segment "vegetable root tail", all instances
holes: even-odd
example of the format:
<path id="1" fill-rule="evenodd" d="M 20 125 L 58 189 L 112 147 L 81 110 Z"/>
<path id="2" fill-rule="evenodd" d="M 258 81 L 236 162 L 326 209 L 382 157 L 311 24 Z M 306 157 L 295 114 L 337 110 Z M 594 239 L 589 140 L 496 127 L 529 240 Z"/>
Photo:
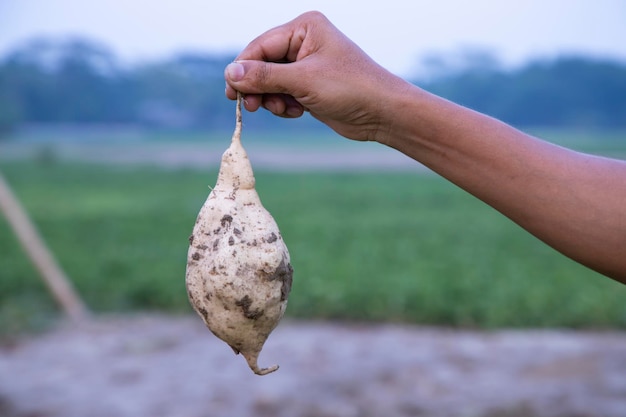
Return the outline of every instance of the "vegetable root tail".
<path id="1" fill-rule="evenodd" d="M 241 143 L 242 119 L 242 105 L 243 97 L 242 93 L 238 91 L 237 93 L 236 116 L 236 124 L 234 133 L 232 137 L 233 144 L 235 142 Z"/>
<path id="2" fill-rule="evenodd" d="M 259 368 L 258 363 L 258 354 L 243 354 L 243 351 L 242 354 L 245 358 L 251 370 L 256 374 L 262 376 L 274 372 L 279 369 L 279 365 L 275 365 L 265 368 Z"/>

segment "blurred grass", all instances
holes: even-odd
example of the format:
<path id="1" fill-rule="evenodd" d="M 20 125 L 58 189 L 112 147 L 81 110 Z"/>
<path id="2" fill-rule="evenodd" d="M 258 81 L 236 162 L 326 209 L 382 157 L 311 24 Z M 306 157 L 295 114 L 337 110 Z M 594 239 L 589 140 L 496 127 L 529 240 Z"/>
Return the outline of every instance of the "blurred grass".
<path id="1" fill-rule="evenodd" d="M 282 174 L 257 172 L 257 187 L 265 206 L 272 212 L 290 249 L 295 275 L 287 315 L 300 318 L 398 322 L 487 328 L 560 326 L 567 327 L 626 328 L 626 288 L 565 258 L 532 237 L 492 209 L 436 176 L 413 173 L 298 173 Z M 184 286 L 187 240 L 199 209 L 216 179 L 216 172 L 139 167 L 95 166 L 55 162 L 1 161 L 1 169 L 88 305 L 97 312 L 119 312 L 155 310 L 177 313 L 191 313 Z M 0 218 L 0 332 L 5 334 L 36 327 L 58 314 L 57 308 L 13 236 L 4 218 Z"/>

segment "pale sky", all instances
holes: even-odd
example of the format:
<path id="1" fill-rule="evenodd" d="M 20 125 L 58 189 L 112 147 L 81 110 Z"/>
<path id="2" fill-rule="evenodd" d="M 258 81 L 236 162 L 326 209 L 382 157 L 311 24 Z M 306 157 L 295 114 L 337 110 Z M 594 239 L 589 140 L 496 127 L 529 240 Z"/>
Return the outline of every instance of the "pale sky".
<path id="1" fill-rule="evenodd" d="M 123 60 L 130 61 L 162 58 L 178 50 L 228 52 L 237 53 L 252 39 L 271 27 L 281 24 L 308 10 L 319 10 L 383 66 L 401 75 L 409 75 L 415 70 L 420 57 L 429 52 L 452 53 L 466 47 L 479 47 L 495 52 L 505 64 L 515 65 L 535 57 L 549 57 L 566 53 L 577 53 L 626 60 L 626 0 L 531 0 L 517 1 L 471 0 L 439 0 L 435 1 L 385 0 L 350 2 L 338 0 L 238 0 L 0 0 L 0 55 L 18 43 L 36 35 L 78 35 L 90 37 L 107 45 Z"/>

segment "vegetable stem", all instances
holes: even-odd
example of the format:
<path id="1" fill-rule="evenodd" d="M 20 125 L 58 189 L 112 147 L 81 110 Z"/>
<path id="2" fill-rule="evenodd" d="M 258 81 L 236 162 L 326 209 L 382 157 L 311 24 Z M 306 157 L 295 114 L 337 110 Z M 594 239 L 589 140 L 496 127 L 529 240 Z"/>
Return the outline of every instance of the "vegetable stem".
<path id="1" fill-rule="evenodd" d="M 241 92 L 238 91 L 237 94 L 236 117 L 236 122 L 235 131 L 232 138 L 232 141 L 241 143 L 242 118 L 242 108 L 241 110 L 243 98 Z"/>

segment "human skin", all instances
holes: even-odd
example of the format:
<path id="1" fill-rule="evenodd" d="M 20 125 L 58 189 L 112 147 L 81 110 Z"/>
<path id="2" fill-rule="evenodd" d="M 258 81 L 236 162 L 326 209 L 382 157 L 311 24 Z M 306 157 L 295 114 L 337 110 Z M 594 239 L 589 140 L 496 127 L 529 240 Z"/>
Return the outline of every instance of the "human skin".
<path id="1" fill-rule="evenodd" d="M 234 101 L 237 90 L 245 94 L 245 108 L 251 112 L 263 107 L 280 117 L 299 117 L 306 111 L 346 138 L 362 141 L 375 141 L 393 148 L 411 157 L 491 206 L 543 241 L 571 259 L 620 282 L 626 283 L 626 161 L 584 154 L 540 140 L 497 120 L 436 96 L 394 75 L 376 63 L 318 12 L 308 12 L 283 25 L 268 31 L 251 42 L 225 70 L 226 96 Z"/>

